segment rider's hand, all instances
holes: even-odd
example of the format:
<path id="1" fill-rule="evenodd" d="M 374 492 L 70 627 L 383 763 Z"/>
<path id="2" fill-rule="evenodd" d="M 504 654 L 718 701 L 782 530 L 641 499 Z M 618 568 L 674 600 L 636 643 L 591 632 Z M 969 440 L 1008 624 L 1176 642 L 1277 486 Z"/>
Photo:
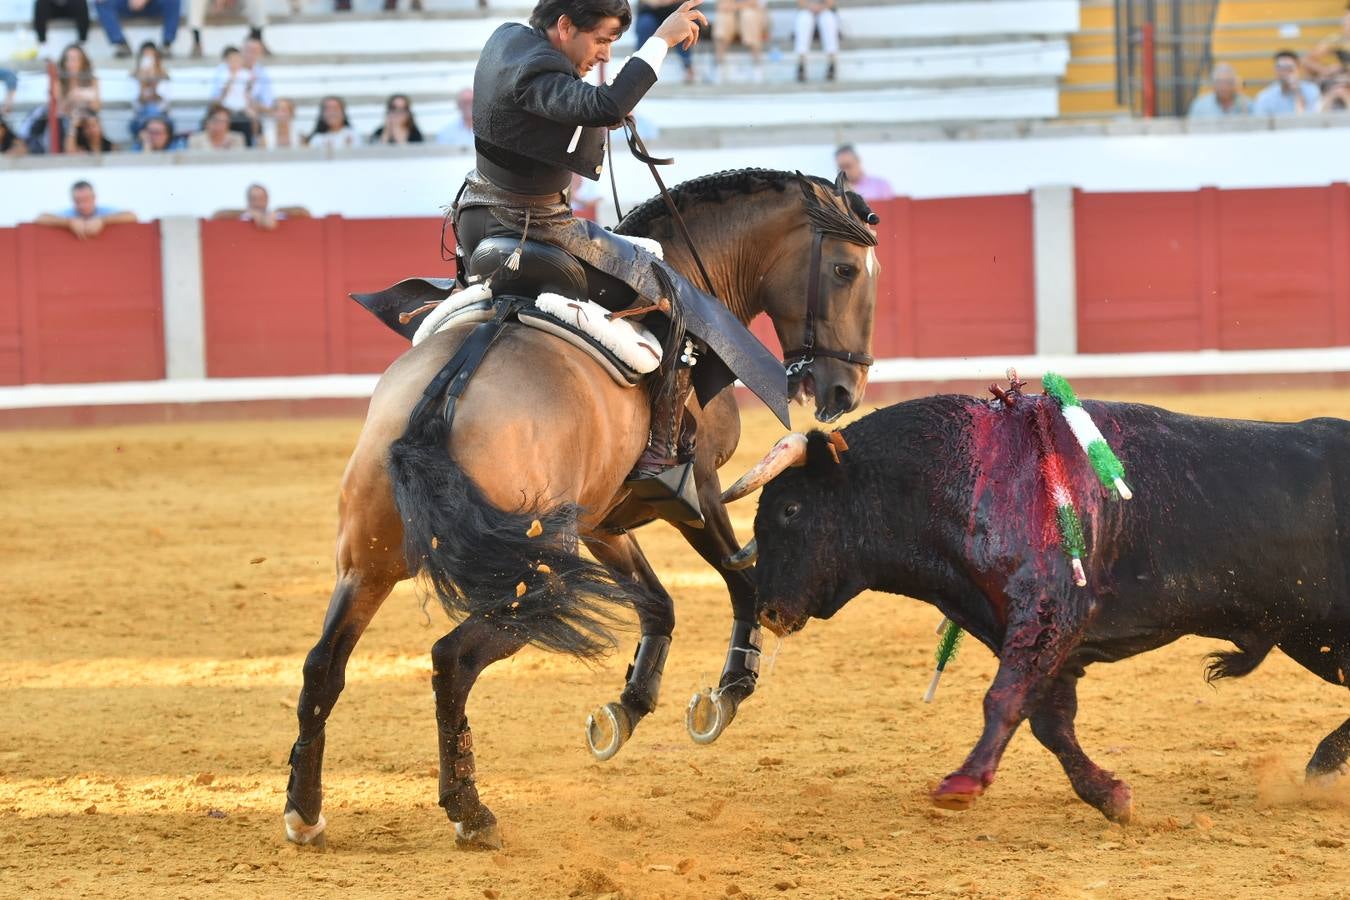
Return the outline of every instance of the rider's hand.
<path id="1" fill-rule="evenodd" d="M 704 0 L 687 0 L 664 20 L 654 33 L 654 36 L 665 40 L 668 46 L 673 47 L 681 45 L 687 50 L 693 47 L 700 35 L 700 27 L 706 28 L 708 24 L 706 17 L 696 7 Z"/>

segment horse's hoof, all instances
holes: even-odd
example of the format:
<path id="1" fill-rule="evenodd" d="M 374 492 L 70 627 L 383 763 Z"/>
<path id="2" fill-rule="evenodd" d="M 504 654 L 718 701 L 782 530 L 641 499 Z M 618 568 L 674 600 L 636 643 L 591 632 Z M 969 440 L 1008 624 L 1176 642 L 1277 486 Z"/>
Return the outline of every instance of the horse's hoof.
<path id="1" fill-rule="evenodd" d="M 489 815 L 489 821 L 479 825 L 473 825 L 468 822 L 455 822 L 456 845 L 460 850 L 484 850 L 493 851 L 502 849 L 503 843 L 499 828 L 495 820 Z"/>
<path id="2" fill-rule="evenodd" d="M 306 824 L 298 810 L 290 809 L 284 814 L 286 837 L 289 842 L 322 851 L 326 849 L 326 821 L 321 813 L 313 825 Z"/>
<path id="3" fill-rule="evenodd" d="M 586 725 L 586 740 L 591 753 L 597 761 L 605 761 L 614 757 L 632 733 L 633 727 L 627 711 L 620 703 L 611 702 L 599 708 L 588 717 Z"/>
<path id="4" fill-rule="evenodd" d="M 982 794 L 984 789 L 979 780 L 965 774 L 954 774 L 946 777 L 930 797 L 932 801 L 937 807 L 953 810 L 965 810 L 970 808 L 978 797 Z"/>
<path id="5" fill-rule="evenodd" d="M 1099 807 L 1104 816 L 1110 821 L 1124 825 L 1130 823 L 1133 813 L 1132 791 L 1128 784 L 1123 781 L 1116 781 L 1105 800 Z"/>
<path id="6" fill-rule="evenodd" d="M 732 721 L 736 713 L 736 702 L 718 689 L 706 689 L 692 696 L 686 711 L 686 728 L 692 740 L 696 743 L 705 745 L 714 742 Z"/>

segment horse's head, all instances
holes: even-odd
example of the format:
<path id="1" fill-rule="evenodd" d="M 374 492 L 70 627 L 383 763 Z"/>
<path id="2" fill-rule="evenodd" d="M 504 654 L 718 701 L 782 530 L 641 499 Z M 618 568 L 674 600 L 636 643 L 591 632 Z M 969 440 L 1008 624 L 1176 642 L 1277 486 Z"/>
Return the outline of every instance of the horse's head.
<path id="1" fill-rule="evenodd" d="M 790 397 L 797 399 L 815 398 L 815 418 L 828 423 L 859 405 L 867 382 L 880 265 L 875 254 L 877 217 L 858 194 L 848 190 L 842 174 L 835 184 L 798 175 L 806 215 L 787 237 L 778 258 L 789 263 L 779 265 L 764 281 L 761 297 L 785 352 Z"/>

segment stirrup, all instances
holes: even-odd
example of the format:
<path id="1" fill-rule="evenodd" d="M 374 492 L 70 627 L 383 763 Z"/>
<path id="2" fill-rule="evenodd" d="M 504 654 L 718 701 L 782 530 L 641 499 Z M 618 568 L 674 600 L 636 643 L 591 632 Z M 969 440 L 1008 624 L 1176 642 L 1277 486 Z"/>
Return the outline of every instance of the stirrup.
<path id="1" fill-rule="evenodd" d="M 661 518 L 674 522 L 702 525 L 703 520 L 698 499 L 696 481 L 693 471 L 693 462 L 689 461 L 677 464 L 653 475 L 630 478 L 625 484 L 635 497 L 651 506 Z"/>

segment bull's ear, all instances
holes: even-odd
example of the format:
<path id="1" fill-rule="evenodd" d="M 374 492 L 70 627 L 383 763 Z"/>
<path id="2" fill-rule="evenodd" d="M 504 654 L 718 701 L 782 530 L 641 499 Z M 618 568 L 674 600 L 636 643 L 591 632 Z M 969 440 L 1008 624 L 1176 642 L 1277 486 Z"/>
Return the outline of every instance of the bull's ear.
<path id="1" fill-rule="evenodd" d="M 843 452 L 848 449 L 841 432 L 825 433 L 815 429 L 808 434 L 806 461 L 806 468 L 813 476 L 843 477 Z"/>

